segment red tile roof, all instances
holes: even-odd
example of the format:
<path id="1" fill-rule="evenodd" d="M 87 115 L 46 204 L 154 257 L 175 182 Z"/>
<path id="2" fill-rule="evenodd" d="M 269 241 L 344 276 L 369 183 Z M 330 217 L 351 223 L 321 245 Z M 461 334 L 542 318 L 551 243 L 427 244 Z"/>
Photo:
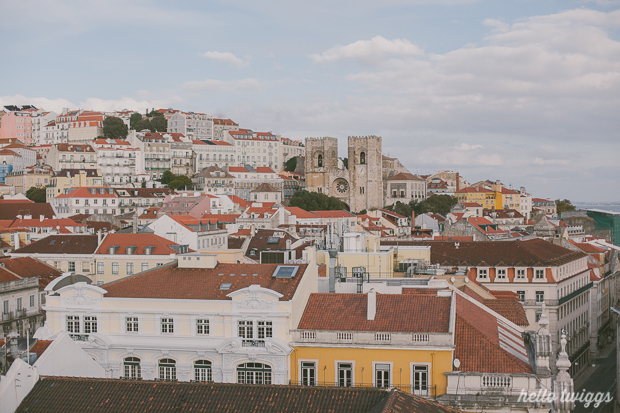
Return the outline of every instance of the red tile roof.
<path id="1" fill-rule="evenodd" d="M 128 255 L 127 248 L 134 246 L 136 247 L 132 255 L 144 255 L 146 247 L 151 246 L 155 247 L 150 255 L 166 255 L 178 253 L 169 246 L 173 245 L 179 245 L 175 243 L 152 233 L 108 233 L 95 253 L 105 255 L 110 254 L 110 247 L 118 246 L 113 255 Z"/>
<path id="2" fill-rule="evenodd" d="M 284 207 L 287 211 L 292 212 L 290 213 L 294 215 L 299 219 L 315 219 L 319 217 L 315 214 L 298 207 Z"/>
<path id="3" fill-rule="evenodd" d="M 36 353 L 38 358 L 40 358 L 44 352 L 53 342 L 54 341 L 46 340 L 37 340 L 35 344 L 31 347 L 30 351 Z"/>
<path id="4" fill-rule="evenodd" d="M 55 198 L 118 198 L 116 192 L 107 187 L 80 187 L 68 189 L 71 192 L 60 194 Z"/>
<path id="5" fill-rule="evenodd" d="M 312 293 L 299 323 L 299 329 L 318 330 L 363 331 L 396 332 L 448 332 L 449 328 L 451 298 L 422 295 L 400 294 L 376 294 L 376 314 L 374 320 L 367 320 L 367 314 L 368 294 Z"/>
<path id="6" fill-rule="evenodd" d="M 228 300 L 227 294 L 256 284 L 284 295 L 279 301 L 288 301 L 292 299 L 297 287 L 307 268 L 306 264 L 290 265 L 299 267 L 296 275 L 292 279 L 274 278 L 273 274 L 278 264 L 226 264 L 220 263 L 213 269 L 178 268 L 177 262 L 170 264 L 107 284 L 103 288 L 108 291 L 106 297 L 171 299 Z M 220 290 L 220 285 L 224 283 L 231 283 L 230 290 Z"/>
<path id="7" fill-rule="evenodd" d="M 39 284 L 41 289 L 43 289 L 54 279 L 62 275 L 62 271 L 59 270 L 43 262 L 31 257 L 16 257 L 14 258 L 0 258 L 0 263 L 4 264 L 4 269 L 16 274 L 22 278 L 39 277 Z"/>
<path id="8" fill-rule="evenodd" d="M 399 173 L 394 175 L 388 178 L 388 180 L 392 181 L 399 180 L 409 180 L 420 181 L 424 181 L 426 180 L 410 173 L 402 172 Z"/>
<path id="9" fill-rule="evenodd" d="M 522 337 L 520 332 L 496 317 L 492 312 L 485 310 L 482 304 L 477 305 L 457 293 L 456 300 L 456 311 L 457 315 L 455 337 L 455 358 L 459 359 L 461 363 L 459 371 L 487 373 L 533 373 Z"/>
<path id="10" fill-rule="evenodd" d="M 39 218 L 41 214 L 46 218 L 52 218 L 56 215 L 50 203 L 33 203 L 29 201 L 21 201 L 23 202 L 11 203 L 3 203 L 0 209 L 0 220 L 14 220 L 19 215 L 25 216 L 30 215 L 34 218 Z"/>
<path id="11" fill-rule="evenodd" d="M 314 214 L 322 218 L 351 218 L 356 217 L 356 216 L 348 211 L 342 210 L 329 210 L 327 211 L 310 211 Z"/>
<path id="12" fill-rule="evenodd" d="M 98 244 L 97 235 L 90 235 L 72 234 L 70 235 L 50 235 L 38 241 L 34 242 L 13 252 L 16 253 L 25 253 L 29 254 L 33 253 L 52 254 L 91 254 L 95 252 Z"/>

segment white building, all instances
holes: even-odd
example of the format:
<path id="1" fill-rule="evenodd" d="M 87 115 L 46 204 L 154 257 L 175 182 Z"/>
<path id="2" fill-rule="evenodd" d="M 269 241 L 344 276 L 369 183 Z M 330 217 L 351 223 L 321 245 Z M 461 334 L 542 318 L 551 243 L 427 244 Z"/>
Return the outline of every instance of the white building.
<path id="1" fill-rule="evenodd" d="M 119 215 L 119 198 L 114 189 L 107 187 L 81 187 L 65 189 L 64 193 L 57 196 L 50 202 L 52 206 L 59 218 L 66 218 L 78 214 L 104 214 Z"/>
<path id="2" fill-rule="evenodd" d="M 212 167 L 225 168 L 234 164 L 235 146 L 228 142 L 224 141 L 219 141 L 197 140 L 193 140 L 192 145 L 192 149 L 195 154 L 195 171 L 198 173 L 207 168 Z"/>
<path id="3" fill-rule="evenodd" d="M 213 117 L 203 113 L 185 112 L 178 111 L 167 117 L 167 133 L 179 133 L 191 139 L 203 140 L 209 140 L 213 139 Z"/>
<path id="4" fill-rule="evenodd" d="M 234 177 L 235 189 L 235 195 L 236 195 L 246 200 L 252 200 L 251 191 L 255 189 L 264 183 L 269 184 L 278 190 L 281 190 L 283 179 L 272 169 L 268 167 L 260 167 L 254 168 L 249 165 L 230 167 L 228 173 Z"/>
<path id="5" fill-rule="evenodd" d="M 131 183 L 142 184 L 139 182 L 140 176 L 145 179 L 144 159 L 142 153 L 139 148 L 133 147 L 126 141 L 115 139 L 96 139 L 92 144 L 95 148 L 98 166 L 103 177 L 104 185 L 117 186 L 122 186 Z"/>
<path id="6" fill-rule="evenodd" d="M 291 332 L 298 324 L 310 293 L 317 291 L 318 273 L 313 249 L 308 249 L 307 254 L 308 263 L 293 265 L 263 264 L 218 264 L 215 255 L 185 254 L 176 262 L 99 287 L 81 283 L 64 286 L 56 291 L 47 290 L 45 309 L 49 327 L 54 334 L 64 330 L 114 377 L 204 382 L 208 381 L 253 384 L 287 384 L 290 378 L 289 363 Z"/>
<path id="7" fill-rule="evenodd" d="M 219 229 L 216 224 L 212 224 L 209 219 L 198 219 L 190 215 L 163 215 L 147 226 L 157 235 L 179 244 L 187 245 L 193 250 L 197 251 L 201 250 L 228 249 L 228 233 L 226 229 Z"/>
<path id="8" fill-rule="evenodd" d="M 241 166 L 247 164 L 254 168 L 263 167 L 268 167 L 277 171 L 282 171 L 282 158 L 280 144 L 278 137 L 269 132 L 254 132 L 248 129 L 240 129 L 237 131 L 229 131 L 224 140 L 234 145 L 235 151 L 235 157 L 233 165 Z"/>

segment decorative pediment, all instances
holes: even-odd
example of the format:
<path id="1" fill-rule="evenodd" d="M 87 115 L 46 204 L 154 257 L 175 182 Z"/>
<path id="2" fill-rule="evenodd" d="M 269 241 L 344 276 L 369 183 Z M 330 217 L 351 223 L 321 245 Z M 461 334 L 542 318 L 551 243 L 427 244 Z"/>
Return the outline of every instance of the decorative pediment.
<path id="1" fill-rule="evenodd" d="M 95 307 L 100 300 L 100 299 L 106 291 L 98 287 L 81 282 L 61 288 L 58 292 L 61 297 L 61 302 L 63 306 Z"/>

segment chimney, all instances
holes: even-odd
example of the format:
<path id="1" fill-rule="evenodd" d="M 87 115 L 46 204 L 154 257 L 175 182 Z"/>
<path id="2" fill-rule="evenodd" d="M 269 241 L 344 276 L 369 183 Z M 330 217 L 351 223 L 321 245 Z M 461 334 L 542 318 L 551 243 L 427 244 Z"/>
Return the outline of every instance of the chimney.
<path id="1" fill-rule="evenodd" d="M 411 219 L 411 227 L 414 228 L 415 226 L 415 211 L 412 210 Z"/>
<path id="2" fill-rule="evenodd" d="M 460 176 L 458 172 L 456 174 L 456 189 L 457 191 L 460 190 L 460 182 L 459 178 Z"/>
<path id="3" fill-rule="evenodd" d="M 336 259 L 338 252 L 336 249 L 330 249 L 328 251 L 330 259 L 329 260 L 329 292 L 331 293 L 335 293 L 335 269 Z"/>
<path id="4" fill-rule="evenodd" d="M 99 230 L 97 232 L 98 245 L 101 245 L 102 239 L 102 232 L 103 231 Z"/>
<path id="5" fill-rule="evenodd" d="M 43 222 L 45 218 L 44 215 L 40 215 L 40 222 Z"/>
<path id="6" fill-rule="evenodd" d="M 371 289 L 370 289 L 367 295 L 368 296 L 367 305 L 367 320 L 372 321 L 375 319 L 376 311 L 376 292 L 374 288 L 373 288 Z"/>
<path id="7" fill-rule="evenodd" d="M 137 211 L 135 211 L 133 217 L 133 232 L 134 234 L 138 233 L 138 218 Z"/>
<path id="8" fill-rule="evenodd" d="M 18 250 L 20 247 L 20 236 L 19 232 L 16 232 L 15 235 L 14 250 Z"/>

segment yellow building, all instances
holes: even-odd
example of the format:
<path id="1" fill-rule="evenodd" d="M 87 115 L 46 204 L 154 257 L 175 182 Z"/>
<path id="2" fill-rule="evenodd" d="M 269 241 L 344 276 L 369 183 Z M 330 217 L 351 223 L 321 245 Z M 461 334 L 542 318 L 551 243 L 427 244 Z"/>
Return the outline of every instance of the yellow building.
<path id="1" fill-rule="evenodd" d="M 103 179 L 100 170 L 96 169 L 63 169 L 50 179 L 50 185 L 46 190 L 47 201 L 49 202 L 50 200 L 63 193 L 65 189 L 77 187 L 98 187 L 103 186 Z"/>
<path id="2" fill-rule="evenodd" d="M 50 183 L 53 173 L 53 171 L 48 167 L 43 168 L 34 166 L 26 169 L 24 171 L 7 173 L 5 180 L 7 185 L 15 187 L 15 193 L 26 194 L 29 189 L 33 187 L 40 188 L 44 188 Z"/>
<path id="3" fill-rule="evenodd" d="M 493 209 L 496 204 L 496 193 L 489 189 L 481 187 L 467 187 L 456 191 L 455 196 L 460 203 L 470 202 L 474 202 L 480 204 L 485 209 Z"/>
<path id="4" fill-rule="evenodd" d="M 463 188 L 455 192 L 455 196 L 460 203 L 469 202 L 475 202 L 481 205 L 485 209 L 514 209 L 519 211 L 521 195 L 520 192 L 506 188 L 499 182 L 492 183 L 486 182 L 482 182 L 469 187 Z"/>
<path id="5" fill-rule="evenodd" d="M 292 332 L 293 338 L 291 358 L 291 382 L 303 385 L 396 387 L 403 391 L 426 397 L 435 397 L 446 392 L 447 382 L 445 373 L 452 371 L 454 326 L 451 315 L 453 308 L 453 296 L 450 290 L 439 293 L 435 290 L 427 289 L 428 294 L 376 294 L 373 289 L 367 294 L 312 294 L 309 300 L 297 330 Z"/>

